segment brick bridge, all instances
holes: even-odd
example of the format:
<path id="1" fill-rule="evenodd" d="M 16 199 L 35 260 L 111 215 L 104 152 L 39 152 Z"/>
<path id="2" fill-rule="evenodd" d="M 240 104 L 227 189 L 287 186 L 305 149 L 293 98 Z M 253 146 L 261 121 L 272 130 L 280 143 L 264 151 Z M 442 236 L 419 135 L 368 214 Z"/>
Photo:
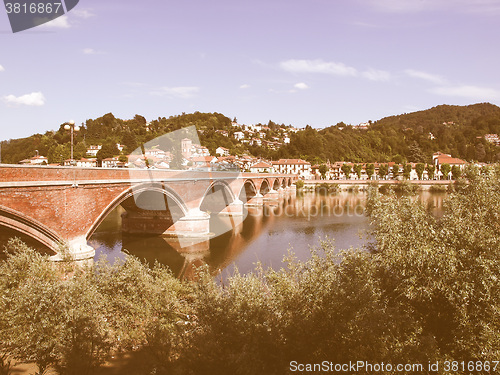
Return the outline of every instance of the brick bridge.
<path id="1" fill-rule="evenodd" d="M 14 229 L 35 239 L 58 254 L 61 244 L 67 244 L 74 259 L 86 259 L 94 256 L 95 250 L 87 245 L 87 240 L 111 211 L 120 205 L 127 211 L 122 216 L 122 228 L 124 232 L 179 236 L 181 238 L 210 237 L 209 212 L 225 214 L 233 218 L 243 215 L 243 205 L 261 205 L 263 200 L 272 198 L 285 191 L 294 188 L 293 184 L 298 178 L 294 175 L 158 170 L 146 169 L 117 169 L 0 165 L 0 225 Z"/>

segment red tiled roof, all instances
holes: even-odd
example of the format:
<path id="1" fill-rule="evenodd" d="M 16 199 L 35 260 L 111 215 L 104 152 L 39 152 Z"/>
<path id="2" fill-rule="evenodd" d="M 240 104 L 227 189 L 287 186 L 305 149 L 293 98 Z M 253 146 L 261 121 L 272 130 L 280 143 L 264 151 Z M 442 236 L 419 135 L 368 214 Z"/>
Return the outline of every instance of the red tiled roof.
<path id="1" fill-rule="evenodd" d="M 251 166 L 250 168 L 271 168 L 272 166 L 273 165 L 264 162 L 260 162 L 256 164 Z"/>
<path id="2" fill-rule="evenodd" d="M 191 158 L 191 161 L 194 162 L 211 162 L 214 157 L 212 156 L 197 156 L 199 157 L 195 157 Z"/>
<path id="3" fill-rule="evenodd" d="M 440 165 L 445 163 L 450 164 L 469 164 L 465 161 L 457 158 L 455 158 L 445 155 L 439 155 L 437 159 Z"/>
<path id="4" fill-rule="evenodd" d="M 307 164 L 311 164 L 301 159 L 280 159 L 276 162 L 273 162 L 273 164 L 289 164 L 287 165 L 294 164 L 302 164 L 300 165 Z"/>

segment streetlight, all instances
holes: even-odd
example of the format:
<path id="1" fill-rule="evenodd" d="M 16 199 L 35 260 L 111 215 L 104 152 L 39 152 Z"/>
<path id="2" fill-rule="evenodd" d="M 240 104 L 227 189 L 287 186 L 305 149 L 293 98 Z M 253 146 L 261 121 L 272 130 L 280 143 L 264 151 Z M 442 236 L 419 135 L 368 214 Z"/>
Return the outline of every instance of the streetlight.
<path id="1" fill-rule="evenodd" d="M 74 132 L 78 132 L 80 129 L 80 127 L 76 126 L 75 127 L 75 122 L 74 120 L 70 120 L 64 127 L 65 130 L 71 130 L 71 164 L 72 166 L 74 162 L 73 157 L 73 136 Z"/>

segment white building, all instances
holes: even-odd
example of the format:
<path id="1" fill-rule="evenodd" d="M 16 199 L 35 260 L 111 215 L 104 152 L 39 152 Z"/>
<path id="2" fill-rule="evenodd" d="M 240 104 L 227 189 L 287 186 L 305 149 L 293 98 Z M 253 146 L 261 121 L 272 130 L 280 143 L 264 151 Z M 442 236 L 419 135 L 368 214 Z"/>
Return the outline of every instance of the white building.
<path id="1" fill-rule="evenodd" d="M 311 171 L 311 164 L 301 159 L 280 159 L 272 162 L 274 168 L 278 173 L 291 174 L 295 174 L 304 179 L 310 179 L 313 177 Z"/>
<path id="2" fill-rule="evenodd" d="M 44 165 L 48 163 L 48 158 L 44 156 L 36 155 L 38 156 L 33 157 L 29 159 L 25 159 L 19 162 L 19 164 L 23 164 L 40 165 Z"/>
<path id="3" fill-rule="evenodd" d="M 249 167 L 251 173 L 274 173 L 275 171 L 273 165 L 263 161 L 261 161 Z"/>
<path id="4" fill-rule="evenodd" d="M 216 150 L 216 155 L 224 156 L 228 156 L 230 150 L 224 147 L 218 147 Z"/>
<path id="5" fill-rule="evenodd" d="M 79 167 L 97 167 L 97 159 L 93 158 L 81 158 L 81 159 L 76 161 L 76 166 Z"/>
<path id="6" fill-rule="evenodd" d="M 245 138 L 245 134 L 243 132 L 239 131 L 233 133 L 233 137 L 237 140 L 241 140 Z"/>
<path id="7" fill-rule="evenodd" d="M 96 157 L 98 152 L 102 147 L 102 145 L 90 145 L 87 150 L 87 156 L 94 157 Z"/>

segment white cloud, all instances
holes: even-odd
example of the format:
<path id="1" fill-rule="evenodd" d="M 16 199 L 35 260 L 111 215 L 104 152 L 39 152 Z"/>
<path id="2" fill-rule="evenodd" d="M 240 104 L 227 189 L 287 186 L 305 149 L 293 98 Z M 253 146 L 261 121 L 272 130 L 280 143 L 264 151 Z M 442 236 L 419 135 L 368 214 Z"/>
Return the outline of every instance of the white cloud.
<path id="1" fill-rule="evenodd" d="M 38 106 L 43 106 L 46 100 L 44 96 L 41 92 L 34 92 L 29 94 L 28 94 L 17 97 L 13 95 L 4 96 L 3 99 L 7 104 L 17 105 Z"/>
<path id="2" fill-rule="evenodd" d="M 384 81 L 388 81 L 391 79 L 391 75 L 388 71 L 378 70 L 370 68 L 370 69 L 362 73 L 362 76 L 370 80 L 375 81 L 379 81 L 383 82 Z"/>
<path id="3" fill-rule="evenodd" d="M 63 15 L 51 21 L 41 24 L 40 27 L 55 28 L 70 28 L 71 26 L 66 15 Z M 38 21 L 37 19 L 37 23 L 41 22 L 45 22 L 44 21 L 43 19 L 39 19 Z"/>
<path id="4" fill-rule="evenodd" d="M 200 87 L 189 86 L 191 87 L 184 86 L 182 87 L 162 87 L 158 90 L 151 92 L 152 95 L 166 96 L 178 98 L 185 99 L 193 97 L 200 91 Z"/>
<path id="5" fill-rule="evenodd" d="M 105 54 L 105 52 L 98 51 L 92 48 L 86 48 L 82 50 L 83 54 L 90 55 L 98 55 Z"/>
<path id="6" fill-rule="evenodd" d="M 446 80 L 442 77 L 441 76 L 428 73 L 411 69 L 408 69 L 404 71 L 408 76 L 425 80 L 432 83 L 439 84 L 445 84 Z"/>
<path id="7" fill-rule="evenodd" d="M 445 11 L 464 13 L 499 14 L 500 10 L 500 0 L 357 0 L 364 5 L 368 4 L 376 10 L 389 13 L 417 13 L 422 12 Z"/>
<path id="8" fill-rule="evenodd" d="M 88 10 L 84 9 L 74 9 L 76 10 L 72 10 L 71 13 L 72 14 L 80 18 L 87 19 L 92 17 L 96 15 L 95 14 Z"/>
<path id="9" fill-rule="evenodd" d="M 314 60 L 297 60 L 291 59 L 280 63 L 280 66 L 283 70 L 294 73 L 317 73 L 333 75 L 344 76 L 357 76 L 357 70 L 342 63 L 334 62 L 326 62 L 320 59 Z"/>
<path id="10" fill-rule="evenodd" d="M 500 91 L 495 89 L 475 86 L 465 85 L 460 86 L 449 86 L 439 87 L 429 90 L 433 93 L 438 95 L 449 96 L 462 97 L 477 100 L 496 100 L 500 99 Z"/>
<path id="11" fill-rule="evenodd" d="M 5 69 L 1 64 L 0 66 L 0 72 L 6 71 L 5 70 Z"/>
<path id="12" fill-rule="evenodd" d="M 245 89 L 250 88 L 250 85 L 248 84 L 243 84 L 238 88 L 242 89 Z"/>
<path id="13" fill-rule="evenodd" d="M 302 82 L 295 84 L 294 87 L 301 90 L 305 90 L 309 88 L 309 86 L 305 83 Z"/>
<path id="14" fill-rule="evenodd" d="M 438 0 L 377 0 L 361 0 L 361 2 L 369 4 L 377 10 L 384 12 L 399 13 L 410 13 L 419 12 L 425 9 L 429 9 L 437 4 Z"/>

